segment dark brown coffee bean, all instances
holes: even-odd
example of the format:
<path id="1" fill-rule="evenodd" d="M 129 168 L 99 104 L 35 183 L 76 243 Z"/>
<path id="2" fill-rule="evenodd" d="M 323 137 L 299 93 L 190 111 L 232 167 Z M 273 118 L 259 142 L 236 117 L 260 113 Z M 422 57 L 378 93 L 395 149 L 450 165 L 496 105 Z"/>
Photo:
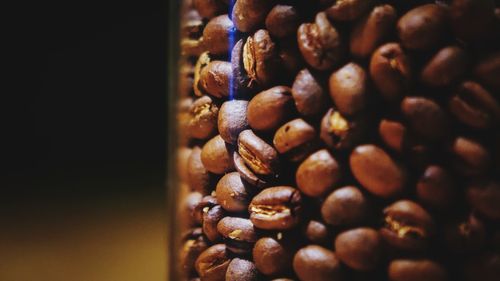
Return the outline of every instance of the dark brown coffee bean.
<path id="1" fill-rule="evenodd" d="M 202 97 L 208 93 L 204 87 L 204 84 L 201 83 L 201 75 L 204 69 L 212 60 L 212 58 L 209 52 L 205 52 L 201 54 L 200 55 L 195 65 L 193 76 L 194 74 L 193 83 L 193 90 L 196 96 Z"/>
<path id="2" fill-rule="evenodd" d="M 181 33 L 182 37 L 191 38 L 198 38 L 202 36 L 204 26 L 203 19 L 199 12 L 195 9 L 188 9 L 190 10 L 186 11 L 184 15 L 182 15 L 181 28 Z"/>
<path id="3" fill-rule="evenodd" d="M 335 158 L 326 149 L 322 149 L 308 156 L 299 166 L 296 172 L 296 179 L 297 187 L 305 194 L 312 197 L 317 197 L 325 195 L 333 189 L 340 179 L 341 173 L 339 165 Z"/>
<path id="4" fill-rule="evenodd" d="M 397 19 L 397 11 L 390 5 L 381 5 L 373 8 L 371 12 L 359 22 L 355 25 L 350 35 L 350 52 L 354 57 L 363 58 L 369 57 L 372 53 L 383 41 L 387 39 L 394 30 L 394 26 Z"/>
<path id="5" fill-rule="evenodd" d="M 222 14 L 226 11 L 228 7 L 220 0 L 193 0 L 193 4 L 199 13 L 203 18 L 210 19 L 218 15 Z"/>
<path id="6" fill-rule="evenodd" d="M 253 245 L 257 240 L 257 235 L 251 220 L 237 217 L 225 217 L 220 220 L 216 228 L 223 238 L 227 248 L 232 252 L 238 254 L 244 254 L 249 252 L 253 249 Z"/>
<path id="7" fill-rule="evenodd" d="M 236 170 L 237 170 L 243 180 L 253 186 L 258 188 L 262 188 L 266 186 L 267 182 L 265 178 L 260 177 L 253 172 L 247 165 L 244 160 L 239 154 L 239 153 L 236 152 L 233 154 L 233 158 Z"/>
<path id="8" fill-rule="evenodd" d="M 324 220 L 329 224 L 336 226 L 350 226 L 359 224 L 366 221 L 370 216 L 371 209 L 369 201 L 363 193 L 357 188 L 353 186 L 346 186 L 333 191 L 324 201 L 321 208 L 321 213 Z"/>
<path id="9" fill-rule="evenodd" d="M 433 235 L 434 229 L 434 223 L 432 218 L 426 210 L 425 210 L 418 204 L 408 200 L 400 200 L 385 208 L 383 212 L 385 224 L 380 230 L 380 232 L 385 241 L 391 246 L 404 251 L 418 251 L 427 248 L 429 238 Z"/>
<path id="10" fill-rule="evenodd" d="M 265 237 L 258 240 L 255 244 L 253 251 L 253 258 L 256 266 L 259 271 L 266 275 L 274 276 L 283 273 L 287 272 L 292 266 L 292 262 L 293 254 L 292 250 L 290 246 L 280 241 L 270 237 Z"/>
<path id="11" fill-rule="evenodd" d="M 481 175 L 487 172 L 491 163 L 491 158 L 490 154 L 484 146 L 478 142 L 464 137 L 457 137 L 453 142 L 451 148 L 452 164 L 455 168 L 457 170 L 467 176 L 476 176 Z"/>
<path id="12" fill-rule="evenodd" d="M 341 37 L 337 31 L 328 20 L 324 12 L 320 12 L 316 16 L 314 23 L 307 23 L 301 24 L 297 31 L 298 46 L 306 62 L 312 67 L 318 70 L 327 70 L 332 68 L 339 64 L 342 60 L 344 55 L 344 49 Z"/>
<path id="13" fill-rule="evenodd" d="M 225 277 L 225 281 L 256 281 L 260 280 L 259 272 L 256 268 L 254 263 L 250 261 L 238 258 L 234 258 L 229 264 Z"/>
<path id="14" fill-rule="evenodd" d="M 293 261 L 293 267 L 298 278 L 302 281 L 333 281 L 331 280 L 339 281 L 346 280 L 339 261 L 334 252 L 317 245 L 309 245 L 299 250 L 295 255 Z"/>
<path id="15" fill-rule="evenodd" d="M 238 138 L 238 152 L 248 167 L 255 173 L 259 175 L 274 175 L 279 167 L 278 152 L 270 145 L 257 136 L 250 130 L 246 130 L 241 132 Z"/>
<path id="16" fill-rule="evenodd" d="M 212 242 L 218 241 L 222 237 L 218 231 L 217 226 L 220 220 L 226 216 L 225 212 L 220 205 L 215 205 L 206 207 L 202 208 L 203 216 L 202 220 L 203 222 L 202 226 L 203 231 L 208 239 Z"/>
<path id="17" fill-rule="evenodd" d="M 398 43 L 388 43 L 378 48 L 372 55 L 370 63 L 370 75 L 375 85 L 385 100 L 390 101 L 396 101 L 406 94 L 410 87 L 412 74 L 410 59 Z"/>
<path id="18" fill-rule="evenodd" d="M 455 82 L 462 77 L 466 70 L 467 66 L 467 56 L 464 50 L 456 46 L 449 46 L 443 48 L 436 53 L 424 67 L 421 73 L 421 79 L 424 84 L 435 87 L 443 87 Z"/>
<path id="19" fill-rule="evenodd" d="M 455 35 L 459 38 L 466 41 L 477 41 L 488 38 L 489 36 L 488 32 L 494 31 L 490 28 L 495 25 L 495 16 L 494 12 L 495 8 L 495 0 L 454 0 L 451 4 L 450 14 L 451 22 Z"/>
<path id="20" fill-rule="evenodd" d="M 219 204 L 216 198 L 210 195 L 208 195 L 203 197 L 201 201 L 195 206 L 194 213 L 195 220 L 200 224 L 204 223 L 203 222 L 203 215 L 211 208 Z"/>
<path id="21" fill-rule="evenodd" d="M 375 195 L 384 198 L 393 197 L 401 193 L 406 182 L 406 173 L 403 167 L 393 159 L 382 149 L 374 145 L 369 144 L 356 147 L 350 155 L 350 164 L 351 170 L 355 178 L 360 182 L 362 186 Z"/>
<path id="22" fill-rule="evenodd" d="M 224 244 L 216 244 L 205 250 L 197 259 L 195 265 L 196 269 L 202 281 L 225 281 L 226 272 L 230 262 L 231 261 L 228 255 L 228 252 Z"/>
<path id="23" fill-rule="evenodd" d="M 183 240 L 183 244 L 180 251 L 179 256 L 179 262 L 181 267 L 183 271 L 189 274 L 195 272 L 195 263 L 200 254 L 208 248 L 208 242 L 203 235 L 201 228 L 196 228 L 189 231 L 189 232 Z"/>
<path id="24" fill-rule="evenodd" d="M 437 103 L 432 100 L 422 97 L 405 97 L 401 104 L 401 111 L 407 120 L 410 126 L 410 128 L 414 133 L 423 138 L 430 141 L 436 141 L 441 140 L 449 135 L 449 123 L 447 115 Z"/>
<path id="25" fill-rule="evenodd" d="M 211 54 L 222 55 L 228 54 L 229 50 L 229 41 L 230 36 L 234 33 L 234 27 L 233 23 L 229 18 L 227 14 L 225 14 L 213 18 L 208 22 L 203 32 L 203 37 L 204 45 Z"/>
<path id="26" fill-rule="evenodd" d="M 293 103 L 293 99 L 291 95 L 291 88 L 284 86 L 276 86 L 258 94 L 252 98 L 248 105 L 247 115 L 248 123 L 252 129 L 262 131 L 270 131 L 275 130 L 281 126 L 284 123 L 290 119 L 294 111 Z"/>
<path id="27" fill-rule="evenodd" d="M 300 220 L 302 205 L 302 201 L 300 193 L 297 189 L 286 186 L 277 186 L 264 189 L 252 199 L 249 207 L 250 219 L 255 226 L 262 229 L 273 230 L 284 230 L 289 229 L 297 225 Z"/>
<path id="28" fill-rule="evenodd" d="M 248 101 L 244 100 L 231 100 L 223 103 L 220 109 L 218 116 L 218 130 L 222 139 L 228 143 L 232 144 L 236 144 L 239 134 L 244 130 L 248 128 L 247 113 Z"/>
<path id="29" fill-rule="evenodd" d="M 301 161 L 309 155 L 315 148 L 316 131 L 313 127 L 302 119 L 298 118 L 286 123 L 277 130 L 274 136 L 273 142 L 274 146 L 279 153 L 285 154 L 288 159 L 293 162 L 297 162 Z"/>
<path id="30" fill-rule="evenodd" d="M 271 9 L 266 18 L 265 22 L 266 28 L 272 36 L 279 38 L 283 38 L 295 34 L 300 23 L 300 17 L 298 12 L 296 8 L 292 6 L 286 5 L 276 5 Z"/>
<path id="31" fill-rule="evenodd" d="M 343 115 L 350 116 L 354 115 L 363 110 L 367 103 L 368 87 L 368 79 L 366 71 L 359 65 L 351 62 L 331 74 L 329 81 L 329 92 L 337 108 Z"/>
<path id="32" fill-rule="evenodd" d="M 367 122 L 364 116 L 352 118 L 348 118 L 342 115 L 340 112 L 333 108 L 330 108 L 322 119 L 320 137 L 325 144 L 332 149 L 337 150 L 347 150 L 360 143 L 366 132 L 367 126 Z"/>
<path id="33" fill-rule="evenodd" d="M 205 168 L 201 160 L 201 149 L 198 147 L 194 147 L 188 161 L 187 168 L 188 166 L 188 183 L 192 190 L 196 191 L 204 195 L 208 194 L 210 191 L 210 176 L 208 172 Z"/>
<path id="34" fill-rule="evenodd" d="M 226 142 L 222 139 L 220 135 L 218 135 L 206 142 L 202 149 L 201 154 L 201 160 L 206 170 L 215 174 L 223 174 L 234 170 L 233 157 L 232 155 L 233 151 Z"/>
<path id="35" fill-rule="evenodd" d="M 485 225 L 475 216 L 471 214 L 464 220 L 447 225 L 444 230 L 444 242 L 447 248 L 450 252 L 457 253 L 469 253 L 476 252 L 481 249 L 484 245 L 486 241 L 486 232 Z"/>
<path id="36" fill-rule="evenodd" d="M 422 175 L 417 182 L 416 189 L 417 198 L 425 205 L 440 210 L 448 209 L 453 205 L 456 194 L 454 183 L 452 177 L 446 170 L 439 166 L 435 165 L 432 165 L 427 167 Z"/>
<path id="37" fill-rule="evenodd" d="M 249 36 L 243 46 L 242 54 L 243 66 L 249 79 L 248 83 L 248 87 L 251 88 L 255 87 L 260 88 L 268 87 L 276 78 L 278 74 L 279 62 L 278 50 L 271 38 L 268 31 L 263 29 L 260 29 L 253 34 L 253 36 Z"/>
<path id="38" fill-rule="evenodd" d="M 329 240 L 329 232 L 327 226 L 323 223 L 319 221 L 314 220 L 310 220 L 305 227 L 305 237 L 311 242 L 315 244 L 325 244 L 330 241 Z"/>
<path id="39" fill-rule="evenodd" d="M 442 266 L 437 263 L 433 261 L 424 259 L 420 260 L 398 259 L 391 262 L 388 269 L 389 281 L 419 281 L 423 280 L 430 281 L 444 281 L 448 280 L 447 272 Z"/>
<path id="40" fill-rule="evenodd" d="M 259 0 L 236 0 L 232 12 L 232 19 L 236 28 L 242 32 L 251 32 L 257 29 L 258 27 L 263 25 L 266 17 L 269 11 L 273 5 L 273 1 Z"/>
<path id="41" fill-rule="evenodd" d="M 374 1 L 370 0 L 343 0 L 339 1 L 337 0 L 332 6 L 325 10 L 327 14 L 331 19 L 341 21 L 349 21 L 354 20 L 360 17 L 370 9 Z"/>
<path id="42" fill-rule="evenodd" d="M 428 50 L 435 47 L 445 38 L 448 31 L 448 14 L 446 8 L 436 4 L 428 4 L 419 6 L 409 11 L 400 18 L 397 24 L 397 29 L 402 45 L 406 48 L 416 50 Z"/>
<path id="43" fill-rule="evenodd" d="M 382 240 L 378 232 L 373 229 L 364 227 L 350 230 L 340 233 L 335 240 L 335 247 L 337 256 L 340 261 L 353 269 L 361 271 L 367 271 L 375 269 L 381 261 L 382 250 Z"/>
<path id="44" fill-rule="evenodd" d="M 183 196 L 183 199 L 180 205 L 180 210 L 182 218 L 182 223 L 186 224 L 188 226 L 194 226 L 198 224 L 201 224 L 201 220 L 198 220 L 195 214 L 195 210 L 196 206 L 200 203 L 203 197 L 202 193 L 196 192 L 189 192 L 187 195 Z"/>
<path id="45" fill-rule="evenodd" d="M 225 175 L 221 178 L 217 184 L 216 189 L 216 196 L 222 207 L 226 210 L 230 212 L 241 212 L 247 210 L 251 197 L 251 193 L 247 188 L 242 181 L 239 172 L 233 172 Z"/>
<path id="46" fill-rule="evenodd" d="M 199 82 L 202 88 L 209 94 L 213 96 L 218 98 L 225 97 L 229 97 L 230 87 L 230 81 L 232 73 L 231 63 L 223 61 L 212 61 L 202 69 Z"/>
<path id="47" fill-rule="evenodd" d="M 177 169 L 180 181 L 183 182 L 187 183 L 188 181 L 188 166 L 189 158 L 192 152 L 192 148 L 182 147 L 178 149 L 177 156 Z"/>
<path id="48" fill-rule="evenodd" d="M 198 139 L 208 139 L 216 134 L 217 124 L 217 117 L 219 113 L 219 108 L 209 96 L 203 96 L 194 101 L 191 107 L 190 112 L 190 119 L 188 124 L 188 128 L 191 137 Z"/>
<path id="49" fill-rule="evenodd" d="M 466 191 L 469 204 L 476 210 L 483 215 L 488 218 L 494 220 L 500 220 L 500 183 L 493 181 L 488 182 L 476 183 L 469 186 Z"/>
<path id="50" fill-rule="evenodd" d="M 385 145 L 391 149 L 397 152 L 402 152 L 405 138 L 406 134 L 406 129 L 403 124 L 399 122 L 386 119 L 382 119 L 379 124 L 378 131 L 381 138 Z"/>
<path id="51" fill-rule="evenodd" d="M 280 42 L 280 47 L 278 52 L 281 62 L 283 68 L 287 73 L 289 78 L 292 79 L 305 65 L 305 63 L 298 47 L 296 38 L 295 37 L 290 37 Z"/>
<path id="52" fill-rule="evenodd" d="M 251 92 L 252 93 L 255 91 L 256 83 L 250 84 L 250 79 L 245 69 L 244 60 L 243 48 L 247 39 L 240 39 L 234 46 L 231 52 L 231 66 L 233 71 L 232 73 L 233 89 L 229 89 L 233 94 L 239 94 L 244 96 Z M 248 64 L 248 58 L 247 61 Z"/>
<path id="53" fill-rule="evenodd" d="M 478 281 L 476 280 L 485 281 L 496 281 L 500 275 L 500 253 L 488 252 L 487 252 L 471 257 L 465 266 L 465 281 Z"/>
<path id="54" fill-rule="evenodd" d="M 500 104 L 487 90 L 477 83 L 470 81 L 464 81 L 458 88 L 457 92 L 450 100 L 448 106 L 452 114 L 462 123 L 476 129 L 487 129 L 497 125 L 500 119 Z"/>
<path id="55" fill-rule="evenodd" d="M 480 83 L 493 93 L 497 93 L 500 92 L 500 79 L 497 78 L 500 77 L 500 50 L 485 57 L 478 62 L 475 66 L 473 70 L 474 75 L 479 83 Z"/>
<path id="56" fill-rule="evenodd" d="M 300 71 L 297 75 L 294 81 L 292 88 L 292 92 L 293 98 L 295 102 L 296 107 L 299 113 L 304 116 L 316 116 L 322 113 L 326 108 L 327 104 L 327 96 L 317 77 L 313 76 L 307 68 Z"/>

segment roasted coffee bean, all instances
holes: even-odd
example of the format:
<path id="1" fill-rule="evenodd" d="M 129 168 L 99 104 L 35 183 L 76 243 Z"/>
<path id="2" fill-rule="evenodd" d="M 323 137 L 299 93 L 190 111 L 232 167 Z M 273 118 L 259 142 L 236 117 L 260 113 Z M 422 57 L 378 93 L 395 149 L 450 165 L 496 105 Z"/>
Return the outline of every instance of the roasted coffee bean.
<path id="1" fill-rule="evenodd" d="M 248 85 L 249 88 L 261 88 L 269 86 L 277 77 L 279 66 L 279 58 L 277 48 L 267 30 L 261 29 L 252 34 L 254 36 L 249 36 L 243 46 L 242 55 L 242 60 L 244 69 L 249 80 Z"/>
<path id="2" fill-rule="evenodd" d="M 198 220 L 195 215 L 195 210 L 196 206 L 200 203 L 203 197 L 202 193 L 196 192 L 189 192 L 183 199 L 180 210 L 182 219 L 182 223 L 184 223 L 189 226 L 194 226 L 197 224 L 201 224 L 201 220 Z"/>
<path id="3" fill-rule="evenodd" d="M 372 55 L 370 63 L 370 75 L 375 85 L 384 99 L 388 101 L 398 101 L 409 90 L 412 78 L 412 71 L 410 59 L 398 43 L 388 43 L 378 48 Z"/>
<path id="4" fill-rule="evenodd" d="M 500 79 L 497 78 L 500 77 L 500 52 L 497 51 L 485 57 L 478 62 L 475 66 L 473 70 L 474 75 L 479 83 L 480 83 L 488 89 L 494 93 L 500 92 Z"/>
<path id="5" fill-rule="evenodd" d="M 182 16 L 181 29 L 181 33 L 183 37 L 192 38 L 198 38 L 202 36 L 204 26 L 203 19 L 199 12 L 195 9 L 190 9 Z"/>
<path id="6" fill-rule="evenodd" d="M 302 281 L 329 281 L 333 280 L 338 281 L 346 280 L 339 261 L 335 253 L 320 246 L 314 245 L 308 245 L 297 252 L 294 257 L 293 262 L 293 268 L 298 277 Z"/>
<path id="7" fill-rule="evenodd" d="M 321 113 L 326 109 L 327 103 L 327 96 L 317 77 L 313 76 L 307 68 L 300 71 L 297 75 L 294 81 L 292 88 L 292 92 L 293 98 L 295 102 L 296 107 L 299 113 L 304 116 L 316 116 Z"/>
<path id="8" fill-rule="evenodd" d="M 378 131 L 381 138 L 385 145 L 391 149 L 397 152 L 402 152 L 405 139 L 407 132 L 405 126 L 399 122 L 386 119 L 382 119 L 379 124 Z"/>
<path id="9" fill-rule="evenodd" d="M 328 229 L 326 225 L 319 221 L 314 220 L 310 220 L 307 224 L 305 228 L 305 237 L 311 242 L 315 244 L 325 244 L 328 242 L 329 238 L 329 233 Z"/>
<path id="10" fill-rule="evenodd" d="M 428 50 L 439 45 L 446 36 L 448 29 L 448 14 L 447 9 L 442 6 L 435 4 L 427 4 L 425 5 L 419 6 L 409 11 L 400 18 L 397 24 L 397 29 L 402 45 L 406 48 L 414 50 Z"/>
<path id="11" fill-rule="evenodd" d="M 420 137 L 430 141 L 438 141 L 448 136 L 449 132 L 449 122 L 448 117 L 441 107 L 437 103 L 430 99 L 422 97 L 405 97 L 401 104 L 401 111 L 408 122 L 411 130 Z"/>
<path id="12" fill-rule="evenodd" d="M 489 36 L 488 32 L 495 31 L 491 29 L 495 24 L 495 16 L 494 12 L 495 2 L 494 0 L 455 0 L 451 2 L 450 13 L 451 22 L 455 35 L 462 40 L 471 41 L 477 41 L 488 38 Z"/>
<path id="13" fill-rule="evenodd" d="M 231 100 L 223 103 L 220 109 L 218 116 L 218 130 L 222 139 L 228 143 L 232 144 L 236 144 L 239 134 L 244 130 L 248 128 L 247 113 L 248 101 L 244 100 Z"/>
<path id="14" fill-rule="evenodd" d="M 194 101 L 191 107 L 190 112 L 190 119 L 188 123 L 188 129 L 191 137 L 198 139 L 208 139 L 216 134 L 217 124 L 217 117 L 219 113 L 219 108 L 209 96 L 203 96 Z"/>
<path id="15" fill-rule="evenodd" d="M 185 56 L 198 56 L 203 53 L 204 49 L 204 45 L 203 38 L 198 38 L 200 39 L 182 39 L 180 44 L 181 48 L 181 54 Z"/>
<path id="16" fill-rule="evenodd" d="M 227 14 L 225 14 L 213 18 L 208 22 L 203 32 L 203 37 L 204 45 L 211 54 L 218 55 L 223 55 L 228 54 L 230 43 L 229 45 L 230 39 L 229 39 L 234 33 L 234 27 L 233 23 L 229 18 Z"/>
<path id="17" fill-rule="evenodd" d="M 456 46 L 447 46 L 437 52 L 424 67 L 421 73 L 421 79 L 424 84 L 435 87 L 443 87 L 449 85 L 462 77 L 466 70 L 467 66 L 467 56 L 464 50 Z"/>
<path id="18" fill-rule="evenodd" d="M 356 19 L 360 17 L 370 9 L 374 1 L 370 0 L 336 0 L 332 6 L 325 10 L 327 14 L 331 19 L 341 21 L 351 21 Z"/>
<path id="19" fill-rule="evenodd" d="M 241 38 L 234 46 L 231 52 L 231 62 L 233 87 L 229 90 L 234 94 L 238 94 L 242 96 L 246 96 L 250 92 L 254 92 L 256 84 L 250 84 L 250 79 L 246 72 L 244 62 L 244 55 L 243 51 L 246 40 Z M 247 61 L 248 64 L 248 58 Z"/>
<path id="20" fill-rule="evenodd" d="M 223 174 L 234 170 L 233 158 L 232 154 L 233 152 L 231 147 L 222 139 L 220 135 L 218 135 L 206 142 L 202 149 L 201 154 L 201 160 L 206 170 L 215 174 Z"/>
<path id="21" fill-rule="evenodd" d="M 189 232 L 183 240 L 184 241 L 180 251 L 179 260 L 180 265 L 183 271 L 190 273 L 194 272 L 195 268 L 195 263 L 200 254 L 208 248 L 208 242 L 204 236 L 201 228 L 196 228 L 189 231 Z"/>
<path id="22" fill-rule="evenodd" d="M 203 197 L 201 201 L 195 206 L 194 213 L 195 220 L 200 224 L 204 223 L 203 222 L 203 215 L 211 208 L 219 204 L 216 198 L 210 195 L 206 195 L 208 196 Z"/>
<path id="23" fill-rule="evenodd" d="M 244 160 L 239 154 L 235 152 L 233 155 L 233 158 L 236 170 L 237 170 L 241 178 L 246 182 L 253 186 L 258 188 L 262 188 L 267 185 L 267 181 L 261 177 L 260 177 L 253 172 L 247 165 Z"/>
<path id="24" fill-rule="evenodd" d="M 341 173 L 339 165 L 335 158 L 325 149 L 322 149 L 308 156 L 299 166 L 296 172 L 296 179 L 297 187 L 306 195 L 313 197 L 317 197 L 325 195 L 333 189 L 340 179 Z"/>
<path id="25" fill-rule="evenodd" d="M 490 154 L 484 146 L 478 142 L 464 137 L 457 137 L 453 142 L 451 146 L 452 165 L 456 168 L 455 169 L 467 176 L 477 176 L 486 173 L 489 168 L 491 160 Z"/>
<path id="26" fill-rule="evenodd" d="M 371 214 L 371 205 L 366 196 L 357 188 L 353 186 L 345 186 L 334 191 L 326 198 L 321 207 L 321 213 L 325 222 L 334 226 L 347 226 L 358 225 L 367 221 Z"/>
<path id="27" fill-rule="evenodd" d="M 470 81 L 464 81 L 458 88 L 455 95 L 450 100 L 448 106 L 452 114 L 462 123 L 476 129 L 487 129 L 497 125 L 500 119 L 500 104 L 487 90 L 477 83 Z"/>
<path id="28" fill-rule="evenodd" d="M 363 58 L 369 57 L 372 53 L 383 41 L 387 39 L 394 30 L 394 25 L 397 19 L 397 11 L 390 5 L 383 5 L 377 6 L 365 17 L 355 25 L 350 35 L 350 52 L 354 57 Z"/>
<path id="29" fill-rule="evenodd" d="M 283 38 L 295 34 L 300 23 L 300 17 L 299 13 L 295 7 L 287 5 L 276 5 L 271 9 L 266 18 L 265 22 L 266 28 L 272 36 L 279 38 Z"/>
<path id="30" fill-rule="evenodd" d="M 367 103 L 368 87 L 368 79 L 366 71 L 359 65 L 351 62 L 347 64 L 338 70 L 332 73 L 329 79 L 329 92 L 337 108 L 343 115 L 350 116 L 354 115 L 364 109 Z"/>
<path id="31" fill-rule="evenodd" d="M 439 166 L 435 165 L 432 165 L 427 167 L 417 182 L 416 189 L 417 198 L 425 205 L 440 210 L 448 209 L 453 205 L 456 194 L 454 183 L 451 175 L 446 170 Z"/>
<path id="32" fill-rule="evenodd" d="M 277 86 L 261 92 L 252 98 L 248 105 L 247 114 L 248 123 L 252 129 L 260 131 L 270 131 L 275 130 L 281 126 L 284 123 L 290 119 L 294 111 L 293 100 L 290 88 L 285 86 Z"/>
<path id="33" fill-rule="evenodd" d="M 209 94 L 213 96 L 218 98 L 225 97 L 229 97 L 230 81 L 232 73 L 231 63 L 223 61 L 212 61 L 202 69 L 199 82 L 202 89 Z"/>
<path id="34" fill-rule="evenodd" d="M 188 164 L 189 158 L 192 152 L 192 148 L 182 147 L 178 149 L 177 156 L 177 169 L 179 176 L 180 181 L 183 182 L 188 182 Z"/>
<path id="35" fill-rule="evenodd" d="M 301 161 L 311 153 L 315 148 L 316 131 L 313 127 L 302 119 L 298 118 L 286 123 L 277 130 L 274 136 L 273 143 L 277 151 L 281 154 L 285 154 L 288 159 L 293 162 L 297 162 Z"/>
<path id="36" fill-rule="evenodd" d="M 212 242 L 218 241 L 221 237 L 221 236 L 217 228 L 219 221 L 225 217 L 226 213 L 220 205 L 214 205 L 203 208 L 203 216 L 202 220 L 203 222 L 202 227 L 203 231 L 208 239 Z"/>
<path id="37" fill-rule="evenodd" d="M 353 269 L 361 271 L 367 271 L 375 269 L 381 261 L 381 255 L 383 251 L 382 240 L 379 234 L 376 230 L 369 228 L 364 227 L 360 228 L 357 228 L 340 233 L 335 240 L 335 247 L 337 256 L 340 261 Z"/>
<path id="38" fill-rule="evenodd" d="M 283 68 L 289 76 L 283 80 L 290 80 L 305 66 L 305 62 L 303 59 L 297 44 L 297 41 L 295 37 L 290 37 L 280 42 L 280 47 L 278 52 L 281 62 Z"/>
<path id="39" fill-rule="evenodd" d="M 374 145 L 369 144 L 356 147 L 350 155 L 350 164 L 351 170 L 354 176 L 361 184 L 365 189 L 377 196 L 384 198 L 394 197 L 402 192 L 406 181 L 406 172 L 404 168 L 387 154 L 384 150 Z"/>
<path id="40" fill-rule="evenodd" d="M 259 175 L 273 175 L 277 173 L 279 166 L 278 152 L 273 147 L 257 136 L 250 130 L 246 130 L 241 132 L 238 138 L 238 152 L 248 167 L 255 173 Z"/>
<path id="41" fill-rule="evenodd" d="M 262 229 L 273 230 L 284 230 L 289 229 L 297 225 L 300 220 L 302 208 L 302 199 L 300 193 L 297 189 L 287 186 L 276 186 L 267 188 L 262 191 L 253 198 L 249 206 L 250 219 L 255 226 Z"/>
<path id="42" fill-rule="evenodd" d="M 444 230 L 444 242 L 450 252 L 457 253 L 469 253 L 476 252 L 481 249 L 484 245 L 486 241 L 486 230 L 484 225 L 475 215 L 471 214 L 464 220 L 447 225 Z"/>
<path id="43" fill-rule="evenodd" d="M 477 281 L 478 279 L 482 281 L 496 281 L 500 275 L 500 254 L 492 252 L 486 252 L 477 256 L 471 257 L 465 266 L 465 281 Z"/>
<path id="44" fill-rule="evenodd" d="M 269 237 L 263 237 L 258 240 L 255 244 L 253 251 L 253 258 L 256 266 L 259 271 L 264 274 L 270 276 L 275 276 L 279 274 L 287 272 L 292 266 L 293 251 L 290 247 L 292 245 L 288 245 L 279 240 Z"/>
<path id="45" fill-rule="evenodd" d="M 343 59 L 345 52 L 341 37 L 337 31 L 328 20 L 324 12 L 320 12 L 316 16 L 314 23 L 305 23 L 300 25 L 297 31 L 297 35 L 298 45 L 303 57 L 308 64 L 315 69 L 320 70 L 328 70 L 338 65 Z"/>
<path id="46" fill-rule="evenodd" d="M 232 252 L 238 254 L 242 254 L 249 253 L 252 249 L 254 244 L 257 240 L 257 235 L 251 220 L 237 217 L 225 217 L 220 220 L 216 228 L 223 238 L 227 248 Z"/>
<path id="47" fill-rule="evenodd" d="M 419 260 L 401 259 L 391 261 L 388 269 L 389 281 L 419 281 L 423 280 L 430 281 L 444 281 L 448 280 L 447 272 L 442 266 L 435 262 L 430 260 L 424 259 Z"/>
<path id="48" fill-rule="evenodd" d="M 232 12 L 232 19 L 236 28 L 242 32 L 251 32 L 257 29 L 258 27 L 263 25 L 266 17 L 269 11 L 273 5 L 273 1 L 259 0 L 236 0 Z"/>
<path id="49" fill-rule="evenodd" d="M 367 128 L 367 121 L 364 116 L 360 117 L 348 118 L 342 115 L 340 112 L 333 108 L 330 108 L 322 119 L 320 137 L 325 144 L 332 149 L 337 150 L 348 150 L 360 142 L 364 136 Z"/>
<path id="50" fill-rule="evenodd" d="M 205 52 L 201 54 L 200 55 L 195 65 L 193 76 L 194 74 L 193 85 L 193 90 L 196 96 L 202 97 L 203 96 L 208 93 L 204 87 L 204 85 L 201 81 L 201 75 L 204 69 L 212 60 L 212 58 L 209 52 Z"/>
<path id="51" fill-rule="evenodd" d="M 234 258 L 229 264 L 225 277 L 225 281 L 256 281 L 260 280 L 260 275 L 253 262 L 246 260 L 238 258 Z"/>
<path id="52" fill-rule="evenodd" d="M 247 210 L 251 197 L 251 193 L 242 181 L 239 172 L 233 172 L 225 175 L 221 178 L 217 184 L 216 189 L 216 196 L 221 205 L 226 211 L 231 212 L 241 212 Z"/>
<path id="53" fill-rule="evenodd" d="M 468 201 L 473 208 L 486 217 L 493 220 L 500 220 L 500 183 L 493 181 L 487 182 L 480 182 L 472 184 L 468 187 L 466 192 Z"/>
<path id="54" fill-rule="evenodd" d="M 195 264 L 196 270 L 200 277 L 204 281 L 225 281 L 226 272 L 231 260 L 228 255 L 228 252 L 224 244 L 216 244 L 205 250 L 197 259 Z"/>
<path id="55" fill-rule="evenodd" d="M 194 147 L 188 161 L 187 168 L 188 166 L 188 183 L 192 190 L 196 191 L 204 195 L 208 194 L 210 191 L 210 177 L 209 173 L 204 166 L 201 160 L 201 152 L 202 150 L 198 147 Z"/>
<path id="56" fill-rule="evenodd" d="M 396 202 L 384 209 L 384 226 L 380 229 L 380 233 L 386 242 L 386 243 L 395 248 L 405 251 L 418 251 L 423 250 L 428 247 L 429 238 L 433 235 L 434 229 L 434 222 L 429 213 L 416 203 L 408 200 L 401 200 Z"/>
<path id="57" fill-rule="evenodd" d="M 201 16 L 207 19 L 210 19 L 218 15 L 222 14 L 227 10 L 227 6 L 224 4 L 222 0 L 193 0 L 194 7 L 195 7 Z"/>

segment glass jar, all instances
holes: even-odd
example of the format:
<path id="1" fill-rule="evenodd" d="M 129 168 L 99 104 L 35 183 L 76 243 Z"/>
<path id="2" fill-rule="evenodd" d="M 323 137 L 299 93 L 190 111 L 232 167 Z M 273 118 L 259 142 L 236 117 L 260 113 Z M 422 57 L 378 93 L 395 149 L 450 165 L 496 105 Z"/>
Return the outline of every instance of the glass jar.
<path id="1" fill-rule="evenodd" d="M 413 1 L 323 0 L 306 1 L 294 0 L 193 0 L 173 3 L 172 32 L 169 104 L 172 113 L 169 131 L 169 243 L 171 280 L 457 280 L 496 280 L 500 270 L 500 142 L 499 119 L 500 23 L 498 6 L 494 0 Z"/>

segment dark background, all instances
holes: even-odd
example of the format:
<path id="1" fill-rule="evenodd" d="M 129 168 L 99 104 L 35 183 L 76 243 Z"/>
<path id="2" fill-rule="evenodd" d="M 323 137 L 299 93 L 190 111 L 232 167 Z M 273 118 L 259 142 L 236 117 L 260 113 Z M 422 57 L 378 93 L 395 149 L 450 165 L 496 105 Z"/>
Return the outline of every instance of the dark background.
<path id="1" fill-rule="evenodd" d="M 167 27 L 168 1 L 91 1 L 40 1 L 36 3 L 23 2 L 5 11 L 13 18 L 8 17 L 7 34 L 3 41 L 10 48 L 4 54 L 9 62 L 2 65 L 8 73 L 3 84 L 2 121 L 4 146 L 0 206 L 0 221 L 2 228 L 0 239 L 0 279 L 5 281 L 42 280 L 163 280 L 165 269 L 165 188 L 167 113 Z"/>

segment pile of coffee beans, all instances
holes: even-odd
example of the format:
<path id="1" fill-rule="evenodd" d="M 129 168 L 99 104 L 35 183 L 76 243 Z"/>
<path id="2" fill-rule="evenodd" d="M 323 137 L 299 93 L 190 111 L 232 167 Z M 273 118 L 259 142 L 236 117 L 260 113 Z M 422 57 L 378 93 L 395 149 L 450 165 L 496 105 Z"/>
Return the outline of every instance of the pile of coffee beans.
<path id="1" fill-rule="evenodd" d="M 218 281 L 284 280 L 307 281 L 389 280 L 394 281 L 493 281 L 500 277 L 500 0 L 190 0 L 182 13 L 180 87 L 178 121 L 181 144 L 177 159 L 182 194 L 178 219 L 185 225 L 178 261 L 185 280 Z"/>

